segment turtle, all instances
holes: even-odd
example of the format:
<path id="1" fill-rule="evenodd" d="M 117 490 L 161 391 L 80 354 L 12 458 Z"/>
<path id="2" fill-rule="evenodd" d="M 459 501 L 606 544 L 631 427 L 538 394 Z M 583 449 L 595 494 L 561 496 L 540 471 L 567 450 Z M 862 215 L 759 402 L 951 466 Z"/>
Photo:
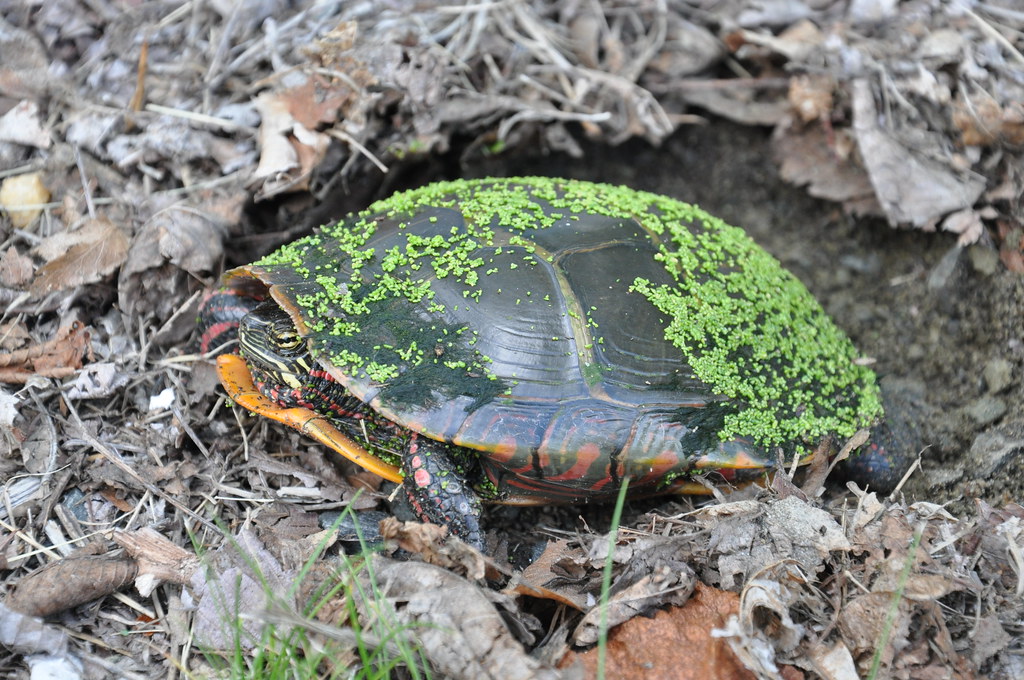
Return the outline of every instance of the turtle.
<path id="1" fill-rule="evenodd" d="M 403 485 L 418 515 L 481 547 L 480 502 L 511 504 L 577 503 L 613 498 L 626 483 L 630 495 L 707 492 L 708 483 L 736 484 L 762 477 L 782 460 L 805 462 L 819 445 L 870 429 L 859 470 L 877 487 L 890 487 L 906 467 L 901 443 L 887 426 L 877 380 L 851 343 L 800 281 L 742 231 L 689 203 L 623 186 L 547 177 L 511 177 L 437 182 L 393 195 L 247 265 L 230 270 L 201 304 L 202 352 L 239 340 L 240 352 L 218 355 L 218 375 L 231 400 L 251 411 L 290 425 L 387 480 Z"/>

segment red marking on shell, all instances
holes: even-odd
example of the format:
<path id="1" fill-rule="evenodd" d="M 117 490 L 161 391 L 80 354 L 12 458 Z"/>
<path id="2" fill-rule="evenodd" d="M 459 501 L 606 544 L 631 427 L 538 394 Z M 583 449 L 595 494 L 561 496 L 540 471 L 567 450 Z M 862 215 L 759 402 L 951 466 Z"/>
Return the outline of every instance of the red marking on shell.
<path id="1" fill-rule="evenodd" d="M 732 456 L 727 468 L 723 463 L 721 458 L 716 459 L 709 462 L 703 459 L 698 459 L 693 466 L 698 469 L 712 469 L 716 470 L 731 469 L 759 469 L 764 467 L 764 462 L 756 459 L 747 453 L 737 451 Z"/>
<path id="2" fill-rule="evenodd" d="M 519 450 L 518 445 L 515 438 L 507 437 L 502 439 L 492 447 L 487 448 L 488 458 L 505 467 L 510 467 Z"/>
<path id="3" fill-rule="evenodd" d="M 635 481 L 640 482 L 652 481 L 661 479 L 670 472 L 682 470 L 683 462 L 676 451 L 670 449 L 666 449 L 656 456 L 641 462 L 634 463 L 635 468 L 627 471 L 628 474 L 635 476 Z"/>
<path id="4" fill-rule="evenodd" d="M 589 469 L 602 458 L 602 452 L 599 446 L 593 443 L 588 443 L 579 447 L 576 452 L 575 463 L 566 471 L 558 475 L 552 475 L 545 478 L 549 481 L 555 482 L 562 481 L 571 481 L 585 478 Z M 540 456 L 541 469 L 552 469 L 553 466 L 549 454 L 543 452 Z M 604 480 L 594 485 L 595 490 L 610 481 L 610 472 L 606 464 L 604 472 Z"/>

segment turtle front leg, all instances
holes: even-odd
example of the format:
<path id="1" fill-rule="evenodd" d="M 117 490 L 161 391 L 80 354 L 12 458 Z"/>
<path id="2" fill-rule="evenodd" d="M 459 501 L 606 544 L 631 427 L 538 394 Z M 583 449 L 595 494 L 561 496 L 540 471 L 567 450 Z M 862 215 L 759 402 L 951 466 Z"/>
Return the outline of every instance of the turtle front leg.
<path id="1" fill-rule="evenodd" d="M 410 440 L 408 454 L 403 457 L 402 470 L 404 478 L 403 487 L 417 514 L 423 521 L 439 525 L 447 525 L 450 532 L 479 550 L 483 551 L 483 534 L 480 523 L 481 501 L 466 480 L 466 471 L 453 456 L 450 445 L 421 436 L 415 435 Z"/>

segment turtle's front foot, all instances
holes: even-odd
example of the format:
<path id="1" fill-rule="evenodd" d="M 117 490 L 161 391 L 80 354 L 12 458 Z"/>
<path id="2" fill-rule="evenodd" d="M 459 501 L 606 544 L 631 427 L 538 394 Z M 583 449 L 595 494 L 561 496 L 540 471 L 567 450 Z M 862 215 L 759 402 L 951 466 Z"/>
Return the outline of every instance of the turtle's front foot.
<path id="1" fill-rule="evenodd" d="M 416 513 L 423 521 L 439 525 L 447 525 L 450 532 L 479 550 L 483 551 L 483 534 L 480 523 L 481 501 L 466 480 L 466 471 L 453 458 L 449 445 L 421 436 L 416 436 L 411 440 L 408 453 L 403 457 L 402 470 L 404 477 L 404 489 Z"/>

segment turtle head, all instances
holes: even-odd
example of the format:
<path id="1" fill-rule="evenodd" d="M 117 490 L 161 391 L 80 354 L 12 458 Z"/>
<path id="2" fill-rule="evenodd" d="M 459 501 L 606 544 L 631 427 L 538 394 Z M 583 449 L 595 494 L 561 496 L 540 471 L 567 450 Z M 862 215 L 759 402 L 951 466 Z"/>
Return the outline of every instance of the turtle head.
<path id="1" fill-rule="evenodd" d="M 242 318 L 238 332 L 241 353 L 251 365 L 265 372 L 275 382 L 292 387 L 301 387 L 304 377 L 312 371 L 313 363 L 306 339 L 300 336 L 293 321 L 283 309 L 271 300 L 257 306 Z"/>
<path id="2" fill-rule="evenodd" d="M 883 384 L 883 401 L 886 417 L 871 428 L 869 441 L 845 461 L 844 467 L 847 478 L 874 491 L 885 493 L 892 491 L 917 457 L 921 444 L 921 438 L 917 425 L 919 415 L 913 399 L 905 393 L 889 389 Z"/>

